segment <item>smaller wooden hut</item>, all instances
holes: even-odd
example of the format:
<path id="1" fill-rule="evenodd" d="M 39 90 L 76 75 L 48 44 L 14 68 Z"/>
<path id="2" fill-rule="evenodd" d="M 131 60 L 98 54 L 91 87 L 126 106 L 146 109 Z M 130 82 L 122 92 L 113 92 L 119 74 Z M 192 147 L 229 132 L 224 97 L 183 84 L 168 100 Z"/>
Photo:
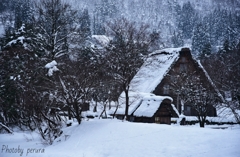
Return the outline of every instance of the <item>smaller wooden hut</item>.
<path id="1" fill-rule="evenodd" d="M 144 97 L 137 108 L 136 109 L 132 114 L 130 118 L 131 121 L 136 122 L 154 123 L 165 124 L 171 124 L 171 117 L 178 117 L 177 109 L 175 107 L 172 103 L 172 98 L 167 96 L 160 96 L 152 95 L 150 96 Z"/>

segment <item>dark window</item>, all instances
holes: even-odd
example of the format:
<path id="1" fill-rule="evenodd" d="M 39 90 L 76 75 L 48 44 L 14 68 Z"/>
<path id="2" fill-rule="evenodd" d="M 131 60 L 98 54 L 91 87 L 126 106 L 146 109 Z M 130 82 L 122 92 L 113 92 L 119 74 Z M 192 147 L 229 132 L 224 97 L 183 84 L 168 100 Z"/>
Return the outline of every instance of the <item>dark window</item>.
<path id="1" fill-rule="evenodd" d="M 130 116 L 130 122 L 134 122 L 134 117 L 132 116 Z"/>
<path id="2" fill-rule="evenodd" d="M 183 63 L 181 63 L 179 69 L 180 67 L 180 72 L 186 72 L 187 70 L 187 64 Z"/>
<path id="3" fill-rule="evenodd" d="M 180 61 L 184 63 L 187 61 L 186 58 L 187 57 L 181 57 Z"/>
<path id="4" fill-rule="evenodd" d="M 160 125 L 160 117 L 155 117 L 155 123 L 159 123 Z"/>
<path id="5" fill-rule="evenodd" d="M 186 116 L 191 116 L 191 107 L 190 106 L 186 106 L 184 113 Z"/>

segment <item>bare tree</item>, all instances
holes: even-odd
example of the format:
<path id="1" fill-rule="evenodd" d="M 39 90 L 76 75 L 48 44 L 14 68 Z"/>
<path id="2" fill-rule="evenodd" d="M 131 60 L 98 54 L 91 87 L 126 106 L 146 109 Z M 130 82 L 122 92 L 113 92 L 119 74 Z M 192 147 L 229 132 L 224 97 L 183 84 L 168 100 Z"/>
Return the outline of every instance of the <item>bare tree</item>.
<path id="1" fill-rule="evenodd" d="M 143 25 L 137 26 L 134 22 L 130 22 L 124 18 L 113 21 L 113 23 L 108 23 L 107 28 L 109 36 L 113 38 L 110 42 L 107 49 L 108 53 L 107 59 L 108 69 L 109 71 L 110 69 L 113 80 L 116 84 L 120 86 L 121 90 L 125 93 L 126 102 L 125 111 L 125 118 L 128 119 L 129 97 L 129 86 L 130 82 L 140 67 L 143 63 L 143 56 L 148 53 L 149 46 L 153 41 L 149 34 L 147 25 Z"/>
<path id="2" fill-rule="evenodd" d="M 229 107 L 235 117 L 236 121 L 236 122 L 240 123 L 240 85 L 239 81 L 240 75 L 240 61 L 239 63 L 240 57 L 240 47 L 238 46 L 232 50 L 226 49 L 228 48 L 223 48 L 219 53 L 213 54 L 209 57 L 205 58 L 203 58 L 202 62 L 209 74 L 220 91 L 224 96 L 225 100 L 223 108 L 224 107 Z"/>
<path id="3" fill-rule="evenodd" d="M 82 114 L 81 114 L 84 107 L 84 106 L 90 102 L 93 94 L 94 89 L 98 84 L 98 79 L 99 73 L 98 73 L 100 68 L 96 58 L 95 59 L 96 55 L 91 49 L 87 49 L 83 50 L 81 50 L 77 51 L 79 52 L 77 60 L 73 61 L 73 60 L 66 59 L 64 63 L 60 68 L 61 68 L 61 72 L 59 75 L 59 81 L 60 87 L 56 96 L 61 103 L 63 104 L 62 108 L 64 109 L 62 110 L 67 110 L 69 119 L 74 118 L 78 121 L 79 125 L 81 122 Z"/>
<path id="4" fill-rule="evenodd" d="M 218 102 L 220 102 L 219 97 L 213 89 L 211 91 L 211 87 L 205 88 L 203 85 L 199 84 L 197 85 L 190 85 L 190 87 L 188 87 L 188 91 L 185 93 L 188 95 L 189 99 L 189 101 L 188 101 L 193 108 L 197 113 L 197 117 L 200 124 L 200 127 L 204 127 L 205 121 L 206 123 L 206 118 L 211 111 L 217 106 Z"/>
<path id="5" fill-rule="evenodd" d="M 187 106 L 192 108 L 194 112 L 192 114 L 196 115 L 200 124 L 200 127 L 204 127 L 205 121 L 206 123 L 206 118 L 210 113 L 214 113 L 215 109 L 214 107 L 216 107 L 219 103 L 221 101 L 213 86 L 212 86 L 208 83 L 203 84 L 204 80 L 203 81 L 199 75 L 198 76 L 196 71 L 192 71 L 194 72 L 185 72 L 177 73 L 175 78 L 172 82 L 171 84 L 171 88 L 173 91 L 177 96 L 177 103 L 181 103 L 176 105 L 181 106 L 181 114 L 184 114 L 184 107 Z"/>

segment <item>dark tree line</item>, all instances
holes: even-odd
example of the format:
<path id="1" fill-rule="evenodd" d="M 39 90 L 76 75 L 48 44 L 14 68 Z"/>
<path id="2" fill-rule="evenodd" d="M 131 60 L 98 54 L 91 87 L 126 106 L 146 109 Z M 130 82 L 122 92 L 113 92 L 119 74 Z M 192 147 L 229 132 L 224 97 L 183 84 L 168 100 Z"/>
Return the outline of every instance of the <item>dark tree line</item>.
<path id="1" fill-rule="evenodd" d="M 210 49 L 213 51 L 218 51 L 218 47 L 227 40 L 234 46 L 238 43 L 240 29 L 239 22 L 239 13 L 238 9 L 240 5 L 238 1 L 229 1 L 225 0 L 221 1 L 212 1 L 210 6 L 205 6 L 204 2 L 191 2 L 184 1 L 183 5 L 175 1 L 168 1 L 165 3 L 153 0 L 143 1 L 138 0 L 134 1 L 127 1 L 125 0 L 117 2 L 112 0 L 94 0 L 90 2 L 84 0 L 75 6 L 81 6 L 82 3 L 86 3 L 87 7 L 82 10 L 84 10 L 85 22 L 81 27 L 91 28 L 91 33 L 101 35 L 106 34 L 106 23 L 120 17 L 124 17 L 130 21 L 134 21 L 138 24 L 142 22 L 148 23 L 153 31 L 162 32 L 162 39 L 164 43 L 158 44 L 159 46 L 172 47 L 180 47 L 185 44 L 192 45 L 193 54 L 199 55 L 207 53 Z M 1 18 L 6 29 L 11 33 L 13 25 L 19 26 L 23 23 L 29 22 L 33 11 L 30 0 L 11 0 L 7 1 L 3 0 L 2 7 L 0 5 L 0 12 L 3 12 Z M 7 13 L 6 10 L 11 10 L 11 13 Z M 225 7 L 221 6 L 225 3 Z"/>
<path id="2" fill-rule="evenodd" d="M 5 36 L 1 38 L 1 45 L 2 49 L 0 55 L 1 66 L 0 87 L 0 130 L 11 133 L 13 128 L 17 126 L 24 130 L 37 130 L 41 136 L 48 144 L 52 144 L 56 138 L 62 134 L 61 128 L 70 120 L 74 119 L 80 124 L 82 120 L 82 111 L 85 105 L 92 101 L 96 101 L 95 112 L 97 109 L 97 102 L 103 102 L 104 106 L 102 114 L 106 111 L 106 105 L 113 101 L 117 103 L 119 95 L 123 90 L 126 94 L 126 100 L 128 100 L 129 83 L 143 62 L 144 55 L 148 54 L 151 45 L 154 45 L 154 41 L 159 40 L 159 34 L 155 32 L 151 34 L 147 25 L 138 25 L 123 18 L 117 20 L 112 23 L 106 23 L 105 30 L 111 39 L 104 49 L 100 49 L 91 45 L 91 32 L 88 11 L 84 10 L 76 11 L 68 4 L 60 0 L 41 0 L 32 4 L 33 10 L 29 16 L 30 20 L 23 20 L 16 17 L 13 20 L 19 20 L 19 24 L 11 26 L 11 31 L 5 30 Z M 128 104 L 126 104 L 126 119 L 128 115 Z"/>
<path id="3" fill-rule="evenodd" d="M 65 120 L 60 112 L 66 111 L 67 115 L 69 119 L 74 118 L 81 124 L 81 105 L 88 100 L 89 91 L 86 91 L 86 88 L 91 89 L 91 80 L 97 79 L 92 76 L 96 70 L 91 65 L 93 61 L 91 59 L 91 50 L 85 47 L 87 38 L 91 35 L 89 28 L 88 16 L 88 12 L 84 10 L 78 12 L 72 9 L 70 5 L 59 0 L 42 0 L 31 5 L 33 11 L 29 14 L 31 10 L 25 7 L 19 8 L 18 4 L 22 2 L 22 6 L 30 1 L 19 1 L 15 6 L 13 19 L 15 24 L 5 28 L 5 34 L 1 41 L 1 48 L 0 59 L 1 63 L 0 94 L 0 128 L 8 132 L 12 132 L 11 129 L 17 126 L 25 130 L 37 130 L 45 141 L 49 144 L 62 133 L 61 128 Z M 32 16 L 22 16 L 24 15 L 30 15 Z"/>

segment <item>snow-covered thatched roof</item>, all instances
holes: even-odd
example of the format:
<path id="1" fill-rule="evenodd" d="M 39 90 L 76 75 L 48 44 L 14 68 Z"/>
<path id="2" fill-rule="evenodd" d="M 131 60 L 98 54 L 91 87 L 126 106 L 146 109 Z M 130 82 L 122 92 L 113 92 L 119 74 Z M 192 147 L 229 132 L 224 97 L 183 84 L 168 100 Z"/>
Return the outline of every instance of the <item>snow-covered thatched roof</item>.
<path id="1" fill-rule="evenodd" d="M 169 49 L 157 50 L 150 54 L 145 62 L 137 73 L 132 80 L 130 84 L 130 91 L 138 92 L 142 92 L 146 93 L 150 92 L 151 93 L 162 80 L 171 68 L 171 67 L 175 61 L 176 62 L 179 58 L 179 51 L 181 51 L 181 48 L 167 48 Z"/>
<path id="2" fill-rule="evenodd" d="M 152 117 L 159 108 L 161 105 L 162 101 L 167 99 L 171 101 L 172 101 L 172 98 L 167 96 L 159 96 L 149 95 L 151 96 L 147 96 L 143 98 L 140 105 L 137 109 L 133 114 L 135 116 L 142 117 L 140 116 L 147 117 Z M 171 105 L 170 103 L 169 105 Z"/>

